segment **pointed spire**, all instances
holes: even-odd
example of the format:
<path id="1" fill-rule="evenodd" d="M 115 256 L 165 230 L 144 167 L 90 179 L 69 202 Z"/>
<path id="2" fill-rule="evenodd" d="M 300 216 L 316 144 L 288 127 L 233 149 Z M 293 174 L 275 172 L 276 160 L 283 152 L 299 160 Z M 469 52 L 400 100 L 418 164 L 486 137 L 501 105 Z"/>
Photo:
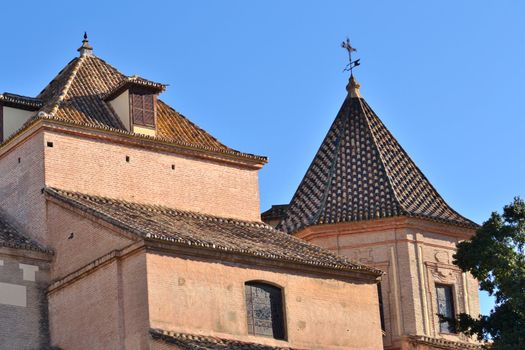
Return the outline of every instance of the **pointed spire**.
<path id="1" fill-rule="evenodd" d="M 85 31 L 83 38 L 82 44 L 81 47 L 79 47 L 77 51 L 79 51 L 81 57 L 84 56 L 92 56 L 93 54 L 93 47 L 90 46 L 89 43 L 88 37 L 86 32 Z"/>
<path id="2" fill-rule="evenodd" d="M 352 74 L 350 77 L 348 85 L 347 84 L 346 89 L 348 93 L 348 97 L 353 98 L 361 98 L 360 91 L 360 85 L 356 80 Z"/>

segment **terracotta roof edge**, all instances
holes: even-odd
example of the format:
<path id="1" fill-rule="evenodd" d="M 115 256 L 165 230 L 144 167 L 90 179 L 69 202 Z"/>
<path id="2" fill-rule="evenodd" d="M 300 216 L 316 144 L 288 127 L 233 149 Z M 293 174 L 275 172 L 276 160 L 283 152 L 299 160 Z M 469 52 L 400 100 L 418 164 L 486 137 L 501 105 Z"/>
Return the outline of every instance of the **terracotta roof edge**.
<path id="1" fill-rule="evenodd" d="M 270 256 L 269 254 L 253 253 L 246 250 L 239 250 L 223 247 L 219 245 L 204 243 L 200 244 L 192 243 L 180 238 L 170 238 L 160 235 L 131 227 L 126 223 L 108 216 L 95 209 L 90 208 L 84 204 L 79 202 L 75 197 L 84 197 L 88 200 L 98 199 L 110 200 L 147 207 L 150 211 L 157 211 L 160 213 L 174 213 L 181 216 L 187 216 L 212 221 L 221 221 L 241 226 L 248 226 L 265 229 L 276 234 L 286 235 L 286 233 L 276 230 L 270 226 L 262 222 L 254 221 L 244 221 L 237 219 L 218 217 L 189 211 L 148 204 L 135 203 L 124 200 L 114 199 L 75 192 L 66 191 L 51 187 L 45 187 L 45 193 L 50 196 L 89 213 L 109 223 L 136 235 L 144 239 L 149 239 L 182 245 L 188 247 L 207 248 L 220 251 L 228 251 L 238 254 L 245 254 L 271 260 L 276 260 L 285 261 L 306 266 L 317 266 L 325 269 L 350 272 L 358 272 L 366 274 L 370 274 L 378 277 L 382 275 L 382 271 L 368 266 L 349 261 L 347 258 L 338 256 L 344 260 L 337 263 L 320 263 L 322 262 L 310 263 L 297 259 L 290 259 Z M 319 247 L 310 244 L 293 236 L 287 235 L 289 239 L 296 240 L 302 244 L 309 245 L 315 248 L 321 252 L 325 252 L 336 255 Z"/>
<path id="2" fill-rule="evenodd" d="M 86 58 L 86 56 L 80 56 L 77 61 L 76 61 L 72 71 L 59 95 L 57 100 L 53 102 L 53 106 L 49 114 L 52 115 L 56 114 L 57 111 L 61 103 L 67 95 L 72 84 L 79 70 Z"/>
<path id="3" fill-rule="evenodd" d="M 7 92 L 2 93 L 4 94 L 0 94 L 0 104 L 2 104 L 11 107 L 17 106 L 26 107 L 22 109 L 28 109 L 32 111 L 35 111 L 39 109 L 43 106 L 43 102 L 41 99 L 32 97 L 25 96 Z"/>

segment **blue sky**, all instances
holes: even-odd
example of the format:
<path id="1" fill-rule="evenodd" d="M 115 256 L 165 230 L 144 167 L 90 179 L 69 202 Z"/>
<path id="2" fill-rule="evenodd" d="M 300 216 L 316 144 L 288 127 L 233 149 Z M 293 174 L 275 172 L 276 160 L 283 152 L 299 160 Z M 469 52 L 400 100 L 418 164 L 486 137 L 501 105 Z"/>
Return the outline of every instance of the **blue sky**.
<path id="1" fill-rule="evenodd" d="M 449 204 L 469 218 L 481 222 L 517 195 L 525 196 L 524 110 L 525 52 L 525 3 L 516 1 L 267 1 L 126 1 L 55 1 L 7 2 L 2 4 L 0 74 L 0 90 L 35 96 L 76 53 L 83 31 L 87 30 L 96 54 L 129 75 L 135 74 L 171 85 L 161 98 L 228 145 L 239 150 L 269 156 L 270 162 L 260 173 L 261 204 L 263 210 L 272 205 L 289 201 L 344 99 L 347 76 L 342 70 L 347 62 L 345 53 L 338 45 L 348 35 L 363 63 L 356 71 L 365 98 Z M 491 305 L 489 298 L 482 297 L 482 311 L 487 312 Z"/>

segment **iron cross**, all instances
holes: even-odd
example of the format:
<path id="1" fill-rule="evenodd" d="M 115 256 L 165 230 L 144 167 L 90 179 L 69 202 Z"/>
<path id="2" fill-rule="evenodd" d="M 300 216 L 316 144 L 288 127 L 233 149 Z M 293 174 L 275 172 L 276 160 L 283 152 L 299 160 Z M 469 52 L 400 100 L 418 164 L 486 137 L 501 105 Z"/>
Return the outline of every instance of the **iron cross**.
<path id="1" fill-rule="evenodd" d="M 341 47 L 347 50 L 348 51 L 349 59 L 349 63 L 348 63 L 343 71 L 350 71 L 352 75 L 352 69 L 360 65 L 360 59 L 358 59 L 354 61 L 352 59 L 352 52 L 356 52 L 357 50 L 353 47 L 352 47 L 348 37 L 346 40 L 341 43 Z"/>

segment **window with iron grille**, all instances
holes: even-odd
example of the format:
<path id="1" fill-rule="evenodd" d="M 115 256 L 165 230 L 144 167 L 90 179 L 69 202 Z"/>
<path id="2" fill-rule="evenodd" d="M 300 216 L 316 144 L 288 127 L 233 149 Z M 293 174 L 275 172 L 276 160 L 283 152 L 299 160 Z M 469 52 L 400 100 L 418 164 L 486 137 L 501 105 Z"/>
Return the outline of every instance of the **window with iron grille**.
<path id="1" fill-rule="evenodd" d="M 156 96 L 152 94 L 147 92 L 137 90 L 131 92 L 131 113 L 134 126 L 135 125 L 150 127 L 155 127 L 155 102 Z"/>
<path id="2" fill-rule="evenodd" d="M 262 282 L 247 282 L 245 286 L 248 332 L 250 334 L 271 337 L 277 339 L 285 339 L 284 320 L 283 310 L 282 289 Z"/>
<path id="3" fill-rule="evenodd" d="M 439 331 L 442 333 L 455 333 L 454 323 L 452 320 L 455 316 L 453 294 L 453 289 L 451 285 L 446 285 L 436 284 L 437 313 L 444 318 L 451 319 L 449 320 L 439 320 Z"/>

